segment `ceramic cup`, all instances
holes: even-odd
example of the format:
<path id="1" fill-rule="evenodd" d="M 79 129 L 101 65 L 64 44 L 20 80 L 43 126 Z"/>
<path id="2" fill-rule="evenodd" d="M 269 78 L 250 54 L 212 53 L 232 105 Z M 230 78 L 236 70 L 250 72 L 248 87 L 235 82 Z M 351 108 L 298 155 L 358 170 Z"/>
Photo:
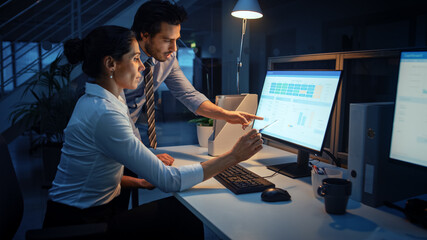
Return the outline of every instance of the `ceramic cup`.
<path id="1" fill-rule="evenodd" d="M 327 178 L 322 180 L 322 185 L 318 189 L 318 194 L 324 197 L 325 209 L 327 213 L 334 214 L 344 214 L 346 211 L 349 196 L 351 195 L 352 185 L 351 181 L 345 179 L 331 178 Z"/>
<path id="2" fill-rule="evenodd" d="M 320 198 L 323 197 L 319 195 L 317 190 L 319 186 L 323 185 L 322 184 L 322 180 L 326 178 L 342 178 L 343 174 L 344 173 L 340 170 L 339 169 L 325 168 L 325 172 L 327 173 L 322 175 L 317 173 L 313 170 L 311 172 L 311 179 L 312 183 L 313 193 L 316 198 Z"/>

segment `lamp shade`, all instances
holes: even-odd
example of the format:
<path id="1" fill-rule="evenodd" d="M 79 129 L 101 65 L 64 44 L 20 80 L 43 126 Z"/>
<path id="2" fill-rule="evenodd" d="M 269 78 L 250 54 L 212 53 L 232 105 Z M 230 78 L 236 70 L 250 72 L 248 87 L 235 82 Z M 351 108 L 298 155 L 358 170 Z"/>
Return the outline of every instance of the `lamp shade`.
<path id="1" fill-rule="evenodd" d="M 263 17 L 263 15 L 261 9 L 257 0 L 238 0 L 231 14 L 233 16 L 239 18 L 251 19 L 255 19 Z"/>

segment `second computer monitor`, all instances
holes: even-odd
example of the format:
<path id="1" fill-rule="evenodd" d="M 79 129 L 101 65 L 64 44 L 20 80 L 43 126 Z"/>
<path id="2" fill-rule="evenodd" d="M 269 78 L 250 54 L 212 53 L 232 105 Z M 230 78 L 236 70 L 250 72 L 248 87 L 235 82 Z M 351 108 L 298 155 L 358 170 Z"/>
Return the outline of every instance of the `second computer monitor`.
<path id="1" fill-rule="evenodd" d="M 292 177 L 299 177 L 306 176 L 310 174 L 307 164 L 309 152 L 318 153 L 322 151 L 325 135 L 332 111 L 340 79 L 341 71 L 268 71 L 265 80 L 257 111 L 258 116 L 264 117 L 264 120 L 256 120 L 253 127 L 257 129 L 261 129 L 267 126 L 262 132 L 264 137 L 292 146 L 299 150 L 299 158 L 298 163 L 291 164 L 291 166 L 278 166 L 276 170 L 280 169 L 282 173 Z M 287 170 L 302 173 L 286 173 Z"/>
<path id="2" fill-rule="evenodd" d="M 417 52 L 402 52 L 401 55 L 395 109 L 391 144 L 390 157 L 393 159 L 425 167 L 427 167 L 427 159 L 424 152 L 427 146 L 427 82 L 426 78 L 427 72 L 427 51 Z"/>

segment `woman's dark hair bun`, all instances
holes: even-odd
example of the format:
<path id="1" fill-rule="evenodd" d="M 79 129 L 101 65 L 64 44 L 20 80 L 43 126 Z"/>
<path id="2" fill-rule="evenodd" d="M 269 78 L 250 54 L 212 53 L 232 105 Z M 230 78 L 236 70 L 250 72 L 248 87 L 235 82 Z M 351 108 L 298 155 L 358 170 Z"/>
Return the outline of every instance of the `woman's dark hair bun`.
<path id="1" fill-rule="evenodd" d="M 84 53 L 83 40 L 82 40 L 78 38 L 74 38 L 76 39 L 71 39 L 67 40 L 64 44 L 64 53 L 68 60 L 70 64 L 75 64 L 84 60 Z"/>
<path id="2" fill-rule="evenodd" d="M 67 40 L 64 44 L 64 54 L 67 58 L 69 63 L 74 64 L 82 62 L 82 71 L 91 78 L 97 78 L 109 75 L 112 73 L 107 73 L 103 61 L 106 56 L 111 56 L 116 61 L 120 61 L 125 54 L 131 51 L 132 42 L 135 41 L 135 34 L 129 29 L 124 27 L 107 25 L 97 27 L 90 32 L 83 40 L 78 38 Z"/>

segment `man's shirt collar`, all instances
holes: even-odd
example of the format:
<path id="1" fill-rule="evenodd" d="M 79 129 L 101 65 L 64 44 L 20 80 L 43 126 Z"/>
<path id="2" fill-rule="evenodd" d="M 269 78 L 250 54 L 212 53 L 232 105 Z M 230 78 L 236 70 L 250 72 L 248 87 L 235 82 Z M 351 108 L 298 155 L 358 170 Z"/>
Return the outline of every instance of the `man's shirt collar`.
<path id="1" fill-rule="evenodd" d="M 140 47 L 141 54 L 140 55 L 141 62 L 144 63 L 149 59 L 147 58 L 151 58 L 148 56 L 147 55 Z M 152 57 L 153 65 L 155 66 L 158 62 L 154 57 Z"/>

